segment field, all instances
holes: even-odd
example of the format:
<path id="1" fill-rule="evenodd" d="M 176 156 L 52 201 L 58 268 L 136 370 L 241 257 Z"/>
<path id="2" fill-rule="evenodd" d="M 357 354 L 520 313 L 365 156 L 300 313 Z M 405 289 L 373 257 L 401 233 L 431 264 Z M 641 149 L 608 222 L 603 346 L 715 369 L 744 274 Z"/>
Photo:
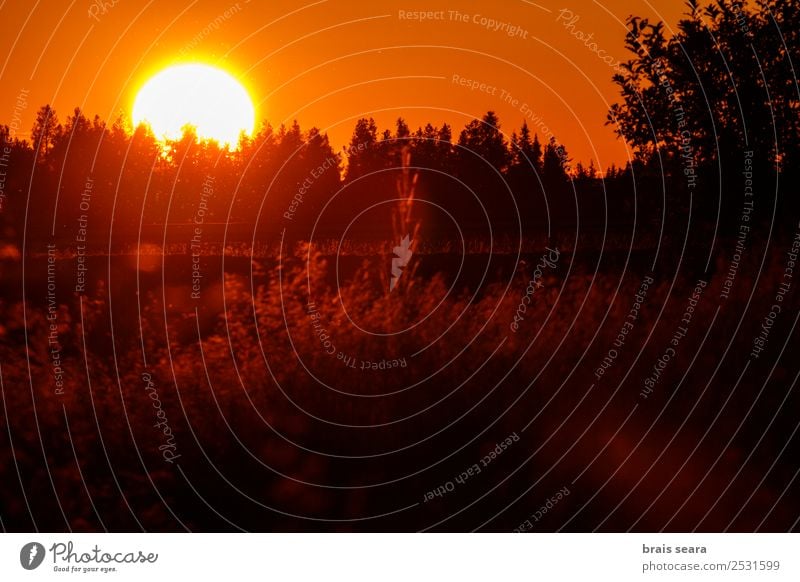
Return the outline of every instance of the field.
<path id="1" fill-rule="evenodd" d="M 740 264 L 728 297 L 723 293 L 733 242 L 719 240 L 707 271 L 700 269 L 709 251 L 666 252 L 646 242 L 608 239 L 605 251 L 585 252 L 599 245 L 565 237 L 514 244 L 467 241 L 463 249 L 432 242 L 420 246 L 392 292 L 388 292 L 392 241 L 210 246 L 195 254 L 186 246 L 141 245 L 112 254 L 97 251 L 79 261 L 73 249 L 5 249 L 2 276 L 21 282 L 0 304 L 0 352 L 3 414 L 0 517 L 10 530 L 395 530 L 585 531 L 790 529 L 797 511 L 795 420 L 789 412 L 799 404 L 782 365 L 799 346 L 791 333 L 798 315 L 790 309 L 776 316 L 763 352 L 752 358 L 753 347 L 783 276 L 790 239 L 755 242 Z M 84 265 L 85 290 L 76 292 L 80 264 Z"/>

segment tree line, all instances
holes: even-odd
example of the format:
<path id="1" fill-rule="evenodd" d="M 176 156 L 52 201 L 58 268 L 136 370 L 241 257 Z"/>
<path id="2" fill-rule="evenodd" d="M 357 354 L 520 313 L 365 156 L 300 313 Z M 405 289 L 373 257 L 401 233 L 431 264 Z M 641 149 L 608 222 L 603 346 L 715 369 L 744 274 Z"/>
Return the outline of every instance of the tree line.
<path id="1" fill-rule="evenodd" d="M 373 118 L 358 119 L 349 144 L 337 152 L 320 129 L 302 130 L 297 122 L 276 128 L 265 122 L 252 137 L 243 136 L 237 150 L 229 151 L 202 139 L 188 126 L 181 139 L 160 144 L 145 125 L 131 129 L 122 118 L 109 125 L 97 116 L 89 120 L 77 107 L 62 123 L 48 104 L 38 111 L 29 142 L 13 138 L 8 126 L 0 126 L 0 139 L 9 162 L 3 169 L 3 203 L 0 219 L 7 236 L 26 231 L 35 238 L 72 237 L 75 221 L 88 212 L 90 236 L 106 242 L 110 234 L 129 239 L 143 232 L 163 237 L 168 225 L 193 224 L 204 185 L 213 177 L 213 191 L 204 193 L 204 223 L 227 224 L 229 236 L 308 236 L 313 228 L 316 235 L 380 231 L 389 220 L 391 201 L 409 193 L 399 190 L 404 163 L 414 174 L 415 210 L 423 215 L 430 235 L 455 236 L 460 229 L 475 233 L 523 235 L 551 227 L 626 228 L 634 220 L 643 225 L 671 224 L 692 215 L 694 230 L 735 227 L 746 179 L 757 196 L 756 215 L 794 217 L 798 199 L 792 193 L 800 175 L 800 86 L 794 73 L 800 60 L 800 2 L 796 0 L 758 0 L 748 6 L 736 0 L 719 0 L 706 5 L 690 0 L 674 35 L 667 36 L 663 23 L 630 16 L 624 41 L 631 57 L 612 78 L 619 88 L 620 100 L 611 106 L 606 120 L 629 145 L 633 158 L 622 168 L 611 167 L 601 172 L 593 165 L 573 164 L 564 145 L 552 138 L 542 143 L 524 122 L 508 135 L 494 111 L 469 122 L 455 134 L 450 125 L 411 127 L 400 117 L 392 129 L 379 129 Z M 87 212 L 85 184 L 90 177 L 94 184 Z"/>
<path id="2" fill-rule="evenodd" d="M 97 116 L 90 120 L 76 107 L 62 124 L 52 106 L 40 107 L 28 141 L 12 139 L 7 126 L 0 126 L 0 138 L 10 149 L 6 193 L 8 202 L 2 215 L 5 229 L 20 232 L 24 228 L 37 238 L 71 238 L 77 220 L 88 214 L 88 231 L 94 240 L 107 241 L 109 236 L 132 237 L 141 232 L 163 232 L 164 226 L 189 225 L 201 218 L 205 225 L 227 223 L 235 236 L 251 233 L 269 235 L 283 231 L 302 236 L 320 217 L 319 232 L 336 232 L 372 205 L 376 205 L 375 216 L 364 214 L 364 225 L 354 224 L 355 234 L 389 214 L 391 200 L 398 198 L 397 184 L 403 153 L 410 157 L 421 212 L 428 214 L 429 224 L 443 229 L 501 227 L 520 221 L 518 214 L 532 212 L 538 201 L 544 209 L 544 193 L 567 188 L 570 181 L 600 181 L 595 166 L 570 168 L 565 148 L 553 139 L 543 145 L 525 123 L 507 138 L 494 111 L 468 123 L 454 140 L 450 126 L 428 124 L 413 131 L 401 117 L 393 130 L 380 131 L 372 117 L 357 120 L 350 143 L 337 153 L 326 134 L 314 128 L 304 132 L 297 122 L 276 128 L 266 122 L 251 136 L 242 136 L 237 148 L 229 151 L 211 140 L 201 140 L 189 125 L 180 139 L 160 143 L 145 124 L 131 129 L 121 117 L 109 125 Z M 200 195 L 208 181 L 213 182 L 213 190 Z M 91 194 L 85 191 L 88 179 L 92 182 Z M 202 218 L 197 215 L 203 197 Z"/>

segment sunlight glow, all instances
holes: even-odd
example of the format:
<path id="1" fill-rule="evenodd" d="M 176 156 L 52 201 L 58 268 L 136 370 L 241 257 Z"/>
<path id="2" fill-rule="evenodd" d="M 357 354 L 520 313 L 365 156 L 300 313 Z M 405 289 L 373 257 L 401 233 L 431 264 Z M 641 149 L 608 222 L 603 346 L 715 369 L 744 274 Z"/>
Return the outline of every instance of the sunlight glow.
<path id="1" fill-rule="evenodd" d="M 194 126 L 199 138 L 217 140 L 221 145 L 236 146 L 241 132 L 251 135 L 255 122 L 255 113 L 252 101 L 244 87 L 229 74 L 217 68 L 201 64 L 186 64 L 169 67 L 150 78 L 138 92 L 133 107 L 132 116 L 135 126 L 143 122 L 149 125 L 158 139 L 179 139 L 182 134 L 182 128 L 188 124 Z"/>

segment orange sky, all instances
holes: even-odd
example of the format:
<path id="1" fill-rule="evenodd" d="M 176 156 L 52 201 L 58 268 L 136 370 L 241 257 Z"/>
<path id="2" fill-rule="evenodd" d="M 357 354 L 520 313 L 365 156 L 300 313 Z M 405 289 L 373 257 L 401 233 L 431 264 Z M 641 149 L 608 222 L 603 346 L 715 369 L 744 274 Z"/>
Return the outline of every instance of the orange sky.
<path id="1" fill-rule="evenodd" d="M 255 101 L 258 119 L 268 119 L 275 127 L 296 118 L 305 130 L 315 125 L 328 132 L 337 150 L 349 140 L 356 118 L 373 115 L 381 128 L 393 127 L 395 118 L 402 115 L 413 129 L 427 122 L 452 124 L 455 134 L 472 118 L 494 109 L 509 135 L 528 116 L 530 126 L 542 136 L 548 130 L 566 145 L 573 159 L 599 163 L 601 167 L 628 159 L 624 146 L 604 123 L 606 110 L 618 93 L 610 80 L 613 71 L 592 48 L 617 60 L 628 57 L 622 47 L 624 17 L 631 13 L 660 18 L 673 27 L 685 9 L 684 0 L 574 0 L 570 2 L 507 0 L 488 2 L 418 0 L 354 2 L 338 0 L 264 1 L 131 1 L 12 0 L 1 3 L 0 68 L 0 123 L 10 123 L 20 91 L 27 90 L 28 108 L 23 113 L 21 135 L 26 138 L 38 106 L 51 102 L 63 121 L 74 106 L 81 106 L 88 115 L 113 120 L 121 111 L 129 116 L 136 90 L 161 67 L 178 62 L 203 62 L 220 65 L 243 82 Z M 568 31 L 564 8 L 572 12 L 572 32 L 593 33 L 597 47 L 589 47 Z M 416 20 L 410 13 L 423 10 L 432 12 L 425 21 Z"/>

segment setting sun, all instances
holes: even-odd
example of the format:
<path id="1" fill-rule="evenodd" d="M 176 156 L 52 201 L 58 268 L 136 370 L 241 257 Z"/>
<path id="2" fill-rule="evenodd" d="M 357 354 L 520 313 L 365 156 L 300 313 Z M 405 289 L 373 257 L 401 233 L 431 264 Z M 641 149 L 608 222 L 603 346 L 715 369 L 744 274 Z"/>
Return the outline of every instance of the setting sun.
<path id="1" fill-rule="evenodd" d="M 182 128 L 188 124 L 195 126 L 198 138 L 215 140 L 221 144 L 236 145 L 242 130 L 249 135 L 253 130 L 255 119 L 255 111 L 249 95 L 242 85 L 228 73 L 211 66 L 199 64 L 189 64 L 170 67 L 150 78 L 139 91 L 136 97 L 132 113 L 134 124 L 147 123 L 159 139 L 176 139 L 181 136 Z"/>

